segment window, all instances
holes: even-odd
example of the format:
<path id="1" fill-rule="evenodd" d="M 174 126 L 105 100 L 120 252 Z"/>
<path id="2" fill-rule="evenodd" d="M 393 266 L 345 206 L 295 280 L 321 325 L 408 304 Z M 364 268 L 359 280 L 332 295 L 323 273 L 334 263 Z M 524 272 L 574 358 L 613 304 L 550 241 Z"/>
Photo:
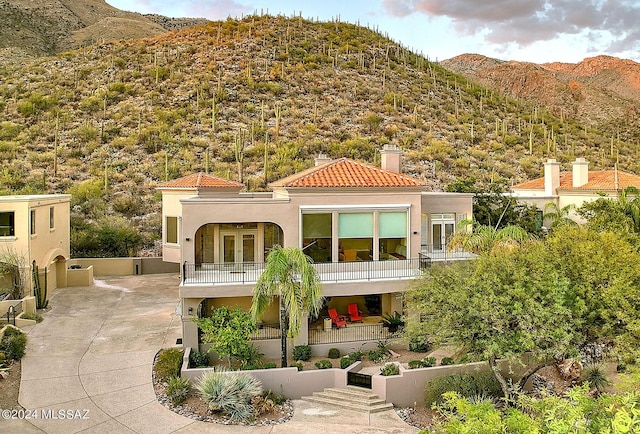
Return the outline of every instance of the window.
<path id="1" fill-rule="evenodd" d="M 349 262 L 360 260 L 371 260 L 373 252 L 373 212 L 365 213 L 339 213 L 338 218 L 339 256 L 339 260 Z"/>
<path id="2" fill-rule="evenodd" d="M 0 236 L 15 236 L 14 216 L 14 212 L 13 211 L 9 212 L 0 212 Z"/>
<path id="3" fill-rule="evenodd" d="M 317 263 L 326 262 L 331 262 L 332 254 L 332 214 L 328 213 L 323 213 L 319 214 L 302 214 L 303 251 Z"/>
<path id="4" fill-rule="evenodd" d="M 166 217 L 166 243 L 170 243 L 177 244 L 178 242 L 178 217 Z"/>
<path id="5" fill-rule="evenodd" d="M 395 259 L 405 259 L 408 257 L 406 244 L 407 230 L 407 212 L 380 212 L 378 216 L 379 253 L 380 260 Z"/>
<path id="6" fill-rule="evenodd" d="M 34 210 L 30 210 L 30 235 L 35 235 L 36 233 L 36 211 Z"/>
<path id="7" fill-rule="evenodd" d="M 50 207 L 49 210 L 49 225 L 50 229 L 54 229 L 55 227 L 54 211 L 54 207 Z"/>

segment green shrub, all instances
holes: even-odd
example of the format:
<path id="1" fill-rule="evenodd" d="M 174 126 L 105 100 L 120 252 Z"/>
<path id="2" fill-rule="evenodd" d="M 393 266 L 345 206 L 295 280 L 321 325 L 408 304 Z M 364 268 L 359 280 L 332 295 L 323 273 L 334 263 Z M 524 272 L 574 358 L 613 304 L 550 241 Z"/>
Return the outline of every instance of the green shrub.
<path id="1" fill-rule="evenodd" d="M 365 356 L 364 352 L 357 350 L 359 351 L 355 351 L 349 354 L 349 356 L 352 360 L 353 361 L 361 361 L 364 357 Z"/>
<path id="2" fill-rule="evenodd" d="M 499 383 L 491 371 L 469 374 L 457 374 L 439 377 L 434 379 L 428 383 L 425 388 L 425 405 L 430 406 L 435 403 L 441 403 L 443 399 L 442 395 L 447 392 L 456 392 L 461 396 L 467 398 L 477 396 L 494 397 L 498 397 L 502 396 L 502 390 Z"/>
<path id="3" fill-rule="evenodd" d="M 175 348 L 171 348 L 162 351 L 158 356 L 155 368 L 156 377 L 161 380 L 167 380 L 172 377 L 179 376 L 182 363 L 183 352 Z"/>
<path id="4" fill-rule="evenodd" d="M 349 355 L 344 355 L 340 360 L 340 367 L 341 369 L 345 369 L 355 362 L 353 361 Z"/>
<path id="5" fill-rule="evenodd" d="M 290 367 L 296 367 L 298 371 L 302 371 L 303 369 L 303 363 L 301 361 L 298 361 L 291 363 Z"/>
<path id="6" fill-rule="evenodd" d="M 382 367 L 380 372 L 382 376 L 386 376 L 399 375 L 399 366 L 393 363 L 389 363 Z"/>
<path id="7" fill-rule="evenodd" d="M 409 350 L 413 352 L 425 352 L 429 351 L 429 344 L 426 336 L 412 336 L 409 341 Z"/>
<path id="8" fill-rule="evenodd" d="M 436 365 L 436 358 L 434 357 L 426 357 L 422 359 L 422 367 L 432 367 Z"/>
<path id="9" fill-rule="evenodd" d="M 253 407 L 251 403 L 252 399 L 261 395 L 262 391 L 262 387 L 260 381 L 254 377 L 246 373 L 231 373 L 221 369 L 217 369 L 203 375 L 196 387 L 200 394 L 202 399 L 207 403 L 211 411 L 221 411 L 233 421 L 249 421 L 253 416 Z"/>
<path id="10" fill-rule="evenodd" d="M 270 390 L 266 390 L 264 391 L 263 391 L 262 395 L 265 399 L 269 399 L 273 401 L 276 405 L 281 405 L 285 403 L 287 399 L 283 394 L 277 394 Z"/>
<path id="11" fill-rule="evenodd" d="M 332 368 L 332 362 L 326 358 L 315 363 L 315 366 L 319 369 L 325 369 Z"/>
<path id="12" fill-rule="evenodd" d="M 270 369 L 277 368 L 277 364 L 273 362 L 267 362 L 262 365 L 262 369 Z"/>
<path id="13" fill-rule="evenodd" d="M 335 348 L 331 348 L 328 352 L 328 358 L 333 359 L 335 359 L 340 358 L 341 354 L 339 349 Z"/>
<path id="14" fill-rule="evenodd" d="M 441 365 L 444 366 L 456 364 L 453 358 L 449 357 L 443 357 L 441 360 Z"/>
<path id="15" fill-rule="evenodd" d="M 295 346 L 293 349 L 293 359 L 297 361 L 301 360 L 302 361 L 309 361 L 311 358 L 311 346 L 307 345 L 298 345 L 300 346 Z"/>
<path id="16" fill-rule="evenodd" d="M 33 314 L 29 313 L 24 313 L 21 317 L 21 318 L 31 320 L 33 320 L 39 323 L 43 321 L 43 317 L 40 315 L 36 313 Z"/>
<path id="17" fill-rule="evenodd" d="M 173 405 L 177 405 L 181 404 L 188 398 L 190 391 L 190 382 L 188 378 L 183 378 L 174 376 L 174 377 L 169 378 L 167 390 L 166 392 L 167 396 L 171 401 Z"/>
<path id="18" fill-rule="evenodd" d="M 581 380 L 588 383 L 590 387 L 595 388 L 598 392 L 602 392 L 606 387 L 612 384 L 608 378 L 603 365 L 595 363 L 596 364 L 588 364 L 583 370 L 581 376 Z"/>
<path id="19" fill-rule="evenodd" d="M 209 366 L 209 356 L 208 352 L 191 351 L 190 356 L 190 363 L 191 367 L 205 367 Z"/>
<path id="20" fill-rule="evenodd" d="M 0 352 L 0 368 L 5 367 L 6 363 L 6 357 L 4 353 Z"/>
<path id="21" fill-rule="evenodd" d="M 410 369 L 414 369 L 423 367 L 422 364 L 422 360 L 412 360 L 408 362 L 408 366 Z"/>
<path id="22" fill-rule="evenodd" d="M 256 365 L 250 364 L 243 364 L 240 369 L 243 370 L 254 370 L 259 369 Z"/>
<path id="23" fill-rule="evenodd" d="M 5 330 L 5 334 L 0 342 L 0 350 L 8 360 L 20 360 L 24 355 L 26 346 L 27 338 L 26 334 L 19 330 L 11 327 L 9 327 Z"/>
<path id="24" fill-rule="evenodd" d="M 386 349 L 383 349 L 379 348 L 375 350 L 369 351 L 368 356 L 369 360 L 370 360 L 375 363 L 378 363 L 382 361 L 386 358 L 386 353 L 387 355 Z"/>

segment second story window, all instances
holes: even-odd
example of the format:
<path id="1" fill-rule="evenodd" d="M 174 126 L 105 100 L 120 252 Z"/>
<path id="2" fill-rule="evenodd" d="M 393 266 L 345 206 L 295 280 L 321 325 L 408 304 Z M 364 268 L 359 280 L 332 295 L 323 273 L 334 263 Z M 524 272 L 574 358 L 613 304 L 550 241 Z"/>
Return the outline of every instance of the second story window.
<path id="1" fill-rule="evenodd" d="M 49 210 L 49 225 L 50 229 L 54 229 L 55 227 L 54 208 L 55 207 L 50 207 Z"/>
<path id="2" fill-rule="evenodd" d="M 166 237 L 165 242 L 169 243 L 178 244 L 178 217 L 172 217 L 166 216 Z"/>
<path id="3" fill-rule="evenodd" d="M 0 212 L 0 236 L 15 236 L 14 211 L 8 212 Z"/>
<path id="4" fill-rule="evenodd" d="M 35 210 L 31 210 L 30 213 L 30 235 L 35 235 L 36 233 L 36 212 Z"/>

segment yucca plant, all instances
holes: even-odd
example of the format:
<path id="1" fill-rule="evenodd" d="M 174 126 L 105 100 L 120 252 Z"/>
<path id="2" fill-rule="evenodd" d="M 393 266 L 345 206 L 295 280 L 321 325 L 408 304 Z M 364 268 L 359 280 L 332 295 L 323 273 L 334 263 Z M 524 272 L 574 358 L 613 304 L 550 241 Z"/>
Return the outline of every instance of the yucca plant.
<path id="1" fill-rule="evenodd" d="M 177 405 L 181 404 L 188 398 L 190 391 L 190 382 L 189 378 L 185 378 L 174 376 L 169 379 L 166 393 L 173 405 Z"/>
<path id="2" fill-rule="evenodd" d="M 257 378 L 245 373 L 233 373 L 221 368 L 207 373 L 202 376 L 196 388 L 199 392 L 202 398 L 208 405 L 210 410 L 215 411 L 220 411 L 227 415 L 232 421 L 249 421 L 254 415 L 254 409 L 252 405 L 252 399 L 258 396 L 262 393 L 262 387 L 261 383 Z"/>
<path id="3" fill-rule="evenodd" d="M 591 388 L 593 388 L 599 393 L 603 392 L 603 391 L 607 386 L 611 385 L 611 381 L 608 379 L 603 365 L 595 363 L 585 366 L 582 372 L 581 378 L 583 382 L 588 382 Z"/>

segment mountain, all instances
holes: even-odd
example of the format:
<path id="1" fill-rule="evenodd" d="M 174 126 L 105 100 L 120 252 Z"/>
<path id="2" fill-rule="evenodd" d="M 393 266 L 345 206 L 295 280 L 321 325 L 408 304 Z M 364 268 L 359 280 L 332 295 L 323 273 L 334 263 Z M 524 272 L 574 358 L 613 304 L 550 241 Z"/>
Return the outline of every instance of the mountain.
<path id="1" fill-rule="evenodd" d="M 543 64 L 498 60 L 475 54 L 465 54 L 441 62 L 442 66 L 494 90 L 539 106 L 545 107 L 558 116 L 569 116 L 586 125 L 617 133 L 623 130 L 637 139 L 638 115 L 640 104 L 640 64 L 632 61 L 608 56 L 599 56 L 585 59 L 577 64 L 563 63 L 558 62 Z"/>
<path id="2" fill-rule="evenodd" d="M 1 0 L 0 4 L 0 15 L 4 24 L 0 27 L 0 54 L 11 57 L 49 55 L 85 45 L 107 40 L 151 37 L 180 27 L 205 23 L 205 19 L 172 19 L 155 15 L 142 15 L 137 13 L 121 11 L 109 5 L 103 0 Z"/>
<path id="3" fill-rule="evenodd" d="M 246 183 L 248 190 L 263 190 L 267 183 L 313 165 L 313 157 L 322 152 L 333 158 L 346 156 L 378 164 L 380 148 L 387 143 L 397 143 L 405 152 L 405 172 L 426 180 L 432 189 L 441 190 L 456 179 L 474 177 L 481 183 L 497 182 L 514 183 L 541 175 L 542 163 L 549 157 L 567 163 L 577 156 L 587 158 L 594 169 L 610 168 L 618 161 L 621 169 L 640 173 L 636 125 L 616 131 L 612 125 L 590 125 L 568 115 L 571 92 L 566 93 L 567 107 L 556 116 L 551 106 L 485 87 L 415 53 L 371 29 L 338 21 L 319 22 L 302 19 L 256 15 L 164 32 L 152 37 L 99 42 L 49 56 L 15 59 L 0 65 L 0 192 L 11 193 L 72 192 L 74 228 L 87 228 L 106 215 L 120 217 L 148 234 L 160 234 L 159 199 L 154 188 L 164 181 L 201 170 Z M 564 89 L 559 71 L 553 81 L 543 66 L 524 65 L 539 76 L 540 83 L 557 85 L 557 93 Z M 111 18 L 126 19 L 115 12 L 107 18 L 82 21 L 76 32 Z M 506 68 L 505 62 L 478 59 L 478 63 Z"/>

